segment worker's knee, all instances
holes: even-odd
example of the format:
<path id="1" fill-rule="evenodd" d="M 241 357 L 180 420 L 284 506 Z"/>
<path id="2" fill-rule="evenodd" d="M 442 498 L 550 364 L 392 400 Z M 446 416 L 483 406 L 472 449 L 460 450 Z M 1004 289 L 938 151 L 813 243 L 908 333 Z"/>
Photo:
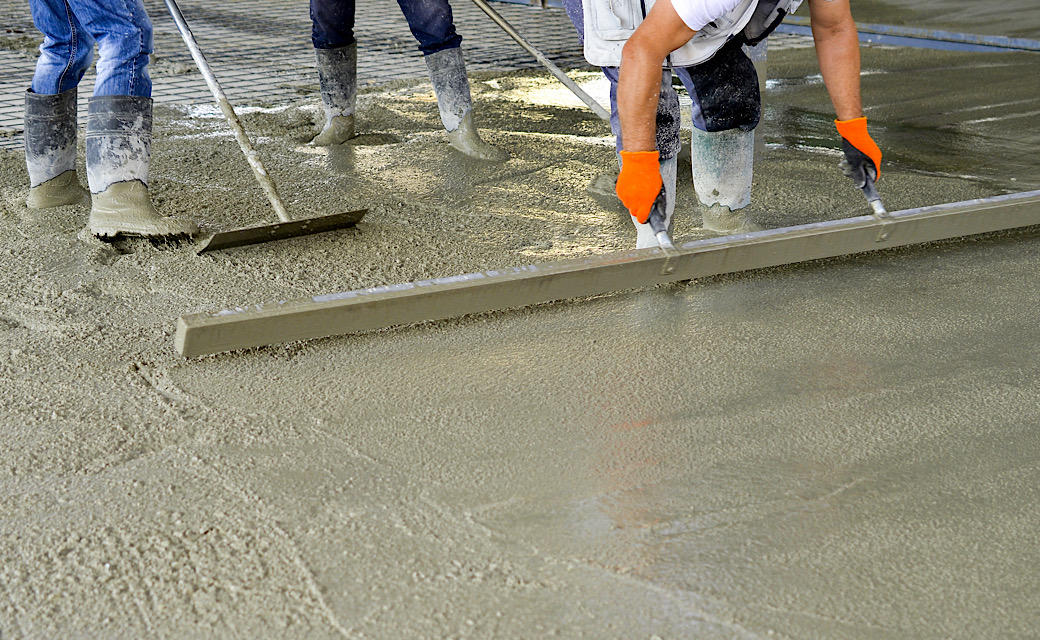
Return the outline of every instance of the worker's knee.
<path id="1" fill-rule="evenodd" d="M 720 50 L 714 57 L 702 64 L 686 68 L 694 88 L 694 97 L 699 104 L 703 122 L 695 122 L 696 126 L 710 132 L 732 129 L 752 130 L 758 125 L 761 113 L 761 99 L 757 74 L 754 65 L 737 41 L 733 41 Z"/>

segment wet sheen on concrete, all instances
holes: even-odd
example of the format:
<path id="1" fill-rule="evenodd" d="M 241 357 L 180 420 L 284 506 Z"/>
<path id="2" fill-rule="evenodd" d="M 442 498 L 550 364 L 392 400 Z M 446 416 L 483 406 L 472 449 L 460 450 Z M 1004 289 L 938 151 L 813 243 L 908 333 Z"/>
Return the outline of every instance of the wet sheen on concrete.
<path id="1" fill-rule="evenodd" d="M 473 618 L 477 637 L 558 634 L 564 637 L 843 638 L 1027 637 L 1040 625 L 1039 465 L 1040 353 L 1034 338 L 1040 293 L 1035 274 L 1040 245 L 1033 233 L 881 254 L 472 319 L 446 325 L 319 341 L 286 351 L 278 383 L 309 389 L 303 398 L 267 397 L 269 353 L 250 353 L 178 367 L 170 376 L 191 397 L 265 415 L 299 415 L 288 435 L 257 450 L 220 447 L 208 456 L 215 474 L 221 468 L 276 513 L 310 566 L 320 566 L 330 606 L 352 620 L 377 603 L 400 612 L 413 602 L 426 612 L 451 601 L 449 619 L 461 629 Z M 209 392 L 211 382 L 234 383 L 219 399 Z M 344 584 L 363 579 L 362 595 Z M 247 459 L 264 473 L 240 469 Z"/>
<path id="2" fill-rule="evenodd" d="M 28 183 L 19 156 L 0 150 L 0 264 L 7 285 L 0 312 L 0 638 L 383 638 L 1029 638 L 1040 628 L 1038 321 L 1040 243 L 1036 231 L 759 272 L 516 311 L 188 361 L 172 351 L 173 318 L 184 313 L 576 255 L 631 242 L 627 223 L 583 195 L 588 178 L 614 163 L 602 124 L 583 112 L 506 99 L 548 79 L 514 76 L 473 83 L 481 130 L 515 157 L 483 173 L 448 150 L 431 91 L 411 84 L 365 94 L 358 144 L 323 155 L 298 150 L 316 130 L 316 103 L 244 114 L 294 212 L 372 208 L 358 231 L 200 258 L 189 247 L 82 240 L 86 208 L 31 212 L 23 204 Z M 890 164 L 880 186 L 892 209 L 1035 188 L 1036 95 L 1022 79 L 1035 77 L 1039 58 L 869 51 L 864 51 L 867 112 Z M 864 203 L 839 174 L 829 106 L 807 51 L 772 56 L 766 154 L 759 160 L 752 215 L 769 227 L 861 213 Z M 163 213 L 189 214 L 213 230 L 272 219 L 217 114 L 163 112 L 151 186 Z M 700 235 L 687 176 L 680 177 L 680 238 Z M 892 6 L 874 21 L 896 23 Z"/>
<path id="3" fill-rule="evenodd" d="M 903 26 L 922 29 L 936 29 L 964 33 L 1002 36 L 1035 40 L 1040 39 L 1040 30 L 1036 29 L 1040 21 L 1040 6 L 1032 0 L 1009 0 L 998 4 L 978 2 L 974 0 L 853 0 L 852 5 L 853 14 L 857 21 Z"/>

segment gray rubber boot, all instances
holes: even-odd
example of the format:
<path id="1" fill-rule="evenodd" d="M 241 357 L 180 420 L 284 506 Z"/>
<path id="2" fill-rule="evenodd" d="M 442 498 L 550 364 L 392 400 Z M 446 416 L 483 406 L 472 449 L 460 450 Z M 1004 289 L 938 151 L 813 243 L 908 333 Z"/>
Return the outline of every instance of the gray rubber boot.
<path id="1" fill-rule="evenodd" d="M 357 45 L 354 43 L 348 46 L 332 49 L 315 49 L 321 96 L 326 118 L 323 130 L 311 141 L 311 145 L 322 146 L 341 144 L 356 136 L 354 111 L 356 107 L 357 81 Z"/>
<path id="2" fill-rule="evenodd" d="M 25 153 L 30 182 L 30 188 L 25 205 L 34 210 L 89 202 L 89 193 L 80 185 L 75 167 L 77 146 L 77 90 L 74 88 L 58 95 L 41 95 L 28 90 L 25 94 L 24 121 L 24 135 Z"/>
<path id="3" fill-rule="evenodd" d="M 704 229 L 721 233 L 742 233 L 761 230 L 761 226 L 749 220 L 744 209 L 750 202 L 753 171 L 754 145 L 754 132 L 735 129 L 718 132 L 706 132 L 694 127 L 691 134 L 691 162 L 695 188 L 700 203 Z"/>
<path id="4" fill-rule="evenodd" d="M 677 157 L 660 160 L 660 171 L 665 193 L 665 218 L 668 234 L 671 235 L 673 226 L 672 222 L 676 197 Z M 649 223 L 643 224 L 638 223 L 635 218 L 630 215 L 631 220 L 637 231 L 636 248 L 639 249 L 660 246 L 657 238 Z"/>
<path id="5" fill-rule="evenodd" d="M 441 118 L 452 147 L 469 156 L 485 161 L 502 162 L 510 158 L 508 153 L 488 144 L 481 139 L 473 120 L 471 93 L 461 48 L 455 47 L 424 56 L 437 99 Z"/>
<path id="6" fill-rule="evenodd" d="M 147 183 L 150 161 L 150 148 L 152 124 L 152 98 L 132 96 L 102 96 L 89 99 L 86 148 L 86 164 L 92 200 L 89 227 L 92 234 L 103 237 L 122 235 L 151 237 L 185 235 L 191 235 L 199 231 L 192 221 L 160 216 L 153 206 L 148 192 Z"/>

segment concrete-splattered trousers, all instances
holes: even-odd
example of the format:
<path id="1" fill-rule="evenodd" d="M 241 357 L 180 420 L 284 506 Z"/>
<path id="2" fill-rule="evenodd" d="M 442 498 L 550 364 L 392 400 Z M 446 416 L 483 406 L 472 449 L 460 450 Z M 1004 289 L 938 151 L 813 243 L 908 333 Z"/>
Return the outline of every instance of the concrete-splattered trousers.
<path id="1" fill-rule="evenodd" d="M 153 49 L 152 26 L 141 0 L 28 0 L 35 26 L 45 36 L 31 86 L 32 91 L 39 94 L 56 95 L 76 87 L 93 61 L 93 49 L 96 42 L 99 52 L 94 96 L 127 96 L 150 97 L 152 85 L 147 68 L 149 55 Z"/>
<path id="2" fill-rule="evenodd" d="M 455 31 L 451 8 L 447 0 L 397 0 L 423 55 L 427 55 L 460 46 L 462 39 Z M 355 0 L 310 0 L 310 13 L 312 21 L 312 42 L 316 49 L 333 49 L 350 45 L 356 41 L 353 30 L 355 22 Z"/>

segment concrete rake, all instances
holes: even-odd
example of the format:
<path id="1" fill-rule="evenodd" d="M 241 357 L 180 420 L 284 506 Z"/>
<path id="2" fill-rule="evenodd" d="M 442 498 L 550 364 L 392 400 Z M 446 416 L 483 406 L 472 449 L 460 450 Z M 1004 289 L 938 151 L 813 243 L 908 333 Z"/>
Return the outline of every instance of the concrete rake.
<path id="1" fill-rule="evenodd" d="M 219 85 L 185 20 L 175 0 L 164 0 L 169 11 L 196 64 L 204 78 L 225 118 L 231 127 L 238 143 L 257 180 L 270 202 L 281 222 L 217 233 L 200 249 L 199 253 L 219 249 L 256 244 L 356 226 L 366 213 L 366 209 L 303 219 L 294 219 L 288 214 L 274 183 L 248 138 L 239 118 Z"/>

